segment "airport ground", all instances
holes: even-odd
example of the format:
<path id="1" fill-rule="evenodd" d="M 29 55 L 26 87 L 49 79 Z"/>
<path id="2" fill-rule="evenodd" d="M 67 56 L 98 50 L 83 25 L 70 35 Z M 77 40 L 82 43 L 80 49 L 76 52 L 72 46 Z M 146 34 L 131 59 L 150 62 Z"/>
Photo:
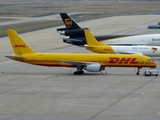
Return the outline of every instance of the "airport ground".
<path id="1" fill-rule="evenodd" d="M 83 75 L 78 76 L 73 74 L 76 68 L 60 68 L 56 67 L 54 68 L 35 66 L 12 61 L 6 58 L 5 55 L 9 55 L 13 53 L 8 37 L 2 37 L 0 40 L 0 106 L 0 120 L 76 120 L 102 120 L 106 119 L 115 120 L 160 120 L 160 81 L 159 77 L 147 77 L 143 76 L 143 73 L 146 68 L 142 69 L 139 76 L 136 75 L 136 68 L 106 68 L 105 72 L 101 73 L 93 73 L 87 72 Z M 159 15 L 135 15 L 133 16 L 118 16 L 80 22 L 78 23 L 83 27 L 89 27 L 91 31 L 94 35 L 107 34 L 140 34 L 159 33 L 160 30 L 152 30 L 146 29 L 147 24 L 159 21 Z M 66 44 L 62 42 L 62 37 L 56 32 L 56 28 L 63 27 L 63 26 L 49 28 L 25 33 L 19 35 L 36 51 L 49 52 L 89 52 L 82 48 Z M 158 64 L 157 69 L 160 70 L 160 63 L 158 59 L 156 61 Z"/>
<path id="2" fill-rule="evenodd" d="M 143 73 L 146 68 L 141 69 L 140 75 L 136 76 L 136 68 L 106 68 L 106 70 L 101 73 L 93 73 L 87 72 L 83 75 L 78 76 L 73 74 L 76 68 L 64 68 L 55 67 L 53 68 L 30 65 L 9 60 L 5 56 L 13 53 L 8 37 L 1 37 L 0 40 L 0 120 L 107 120 L 160 120 L 160 81 L 159 76 L 145 77 Z M 75 52 L 79 53 L 81 52 L 86 53 L 90 52 L 83 48 L 66 44 L 62 42 L 63 36 L 60 36 L 56 31 L 57 28 L 65 27 L 58 21 L 61 21 L 59 15 L 55 13 L 46 15 L 53 12 L 53 6 L 49 7 L 50 1 L 46 6 L 39 9 L 38 4 L 33 0 L 34 4 L 33 3 L 26 13 L 31 13 L 29 14 L 23 14 L 25 13 L 22 9 L 22 4 L 28 8 L 28 1 L 20 3 L 16 0 L 19 5 L 15 4 L 17 10 L 5 7 L 0 7 L 1 11 L 5 12 L 2 16 L 0 24 L 1 28 L 5 24 L 10 25 L 0 30 L 4 32 L 6 28 L 17 28 L 17 22 L 20 23 L 21 27 L 28 26 L 30 31 L 30 26 L 39 21 L 39 23 L 49 21 L 53 23 L 53 19 L 59 23 L 48 28 L 46 26 L 42 26 L 42 28 L 46 27 L 46 29 L 42 29 L 40 28 L 30 32 L 21 33 L 22 30 L 19 31 L 20 35 L 35 51 L 42 52 Z M 88 20 L 83 22 L 79 22 L 79 25 L 83 27 L 89 27 L 91 31 L 94 35 L 113 34 L 151 34 L 155 33 L 159 34 L 160 30 L 155 30 L 147 29 L 147 24 L 156 23 L 160 20 L 160 16 L 157 14 L 146 14 L 148 7 L 148 11 L 157 12 L 159 8 L 159 2 L 157 2 L 151 6 L 153 7 L 146 6 L 151 4 L 147 4 L 137 7 L 136 11 L 128 11 L 128 14 L 119 10 L 123 8 L 127 10 L 127 7 L 116 8 L 119 12 L 111 15 L 112 17 L 105 16 L 97 14 L 100 17 L 95 17 L 95 12 L 91 17 L 87 18 Z M 76 12 L 76 8 L 81 9 L 78 7 L 74 7 L 74 11 L 72 5 L 65 5 L 71 9 L 66 8 L 62 9 L 56 7 L 57 13 L 63 11 Z M 38 16 L 42 18 L 34 19 L 26 18 L 26 16 Z M 156 69 L 160 70 L 160 62 L 158 56 L 155 61 L 159 64 Z M 45 16 L 36 11 L 32 11 L 37 10 L 45 12 Z M 115 10 L 115 7 L 110 5 L 109 9 Z M 7 5 L 15 3 L 14 1 L 9 1 Z M 90 10 L 90 7 L 81 10 Z M 0 2 L 5 4 L 8 0 Z M 3 18 L 5 17 L 11 16 L 14 18 Z M 8 14 L 8 11 L 12 11 L 12 14 Z M 123 13 L 125 13 L 120 16 L 114 16 Z M 98 12 L 102 12 L 105 8 L 104 8 Z M 20 14 L 15 14 L 21 10 Z M 80 19 L 79 14 L 76 18 Z M 15 16 L 24 18 L 15 18 Z M 141 13 L 136 12 L 141 10 Z M 61 24 L 63 26 L 56 26 Z M 51 12 L 48 12 L 50 8 Z M 138 8 L 143 8 L 143 10 Z"/>

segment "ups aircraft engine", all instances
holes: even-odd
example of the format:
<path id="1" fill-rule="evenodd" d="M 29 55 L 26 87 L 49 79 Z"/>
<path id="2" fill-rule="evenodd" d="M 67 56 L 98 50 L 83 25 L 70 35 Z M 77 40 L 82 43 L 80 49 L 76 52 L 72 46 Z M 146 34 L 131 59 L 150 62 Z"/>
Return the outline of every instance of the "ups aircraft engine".
<path id="1" fill-rule="evenodd" d="M 73 29 L 72 31 L 72 29 L 68 29 L 60 28 L 61 29 L 57 29 L 57 31 L 60 35 L 71 36 L 72 36 L 73 39 L 74 37 L 73 38 L 74 35 L 76 39 L 79 35 L 79 37 L 84 37 L 84 29 L 87 29 L 89 28 L 83 28 L 83 29 L 81 28 L 77 29 Z"/>

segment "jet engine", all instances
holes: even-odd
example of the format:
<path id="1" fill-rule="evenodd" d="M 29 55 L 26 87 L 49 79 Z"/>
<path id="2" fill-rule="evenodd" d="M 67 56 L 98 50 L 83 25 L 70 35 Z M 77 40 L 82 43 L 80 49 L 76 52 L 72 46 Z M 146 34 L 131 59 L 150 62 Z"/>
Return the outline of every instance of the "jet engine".
<path id="1" fill-rule="evenodd" d="M 63 28 L 59 28 L 61 29 L 57 29 L 57 31 L 60 35 L 71 36 L 76 36 L 77 39 L 77 36 L 84 37 L 84 29 L 88 29 L 89 28 L 85 28 L 81 29 L 83 28 L 77 29 L 71 29 Z"/>
<path id="2" fill-rule="evenodd" d="M 98 64 L 90 64 L 83 68 L 86 70 L 90 72 L 101 72 L 99 71 L 104 70 L 104 67 L 101 67 L 101 65 L 97 63 Z"/>

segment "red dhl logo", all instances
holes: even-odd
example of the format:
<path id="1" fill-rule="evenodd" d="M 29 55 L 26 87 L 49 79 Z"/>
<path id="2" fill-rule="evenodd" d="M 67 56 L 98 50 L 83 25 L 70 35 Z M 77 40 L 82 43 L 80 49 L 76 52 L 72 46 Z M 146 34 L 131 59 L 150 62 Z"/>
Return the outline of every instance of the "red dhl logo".
<path id="1" fill-rule="evenodd" d="M 109 62 L 107 63 L 111 63 L 124 64 L 129 64 L 127 63 L 132 64 L 138 64 L 137 60 L 136 62 L 137 58 L 123 58 L 111 57 L 110 59 L 109 57 Z"/>
<path id="2" fill-rule="evenodd" d="M 13 47 L 18 48 L 27 48 L 27 46 L 25 45 L 16 45 Z"/>

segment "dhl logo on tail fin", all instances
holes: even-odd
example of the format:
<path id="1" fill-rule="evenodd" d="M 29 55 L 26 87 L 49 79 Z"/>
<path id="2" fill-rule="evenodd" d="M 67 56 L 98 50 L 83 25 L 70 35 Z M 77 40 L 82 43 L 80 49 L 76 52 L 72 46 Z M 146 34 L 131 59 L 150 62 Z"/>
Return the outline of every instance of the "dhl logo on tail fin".
<path id="1" fill-rule="evenodd" d="M 10 29 L 8 29 L 7 32 L 8 35 L 11 43 L 13 47 L 14 53 L 17 55 L 26 54 L 30 53 L 34 53 L 34 52 L 30 46 L 29 48 L 29 45 L 17 34 L 14 30 Z"/>
<path id="2" fill-rule="evenodd" d="M 86 36 L 86 41 L 88 46 L 86 46 L 86 50 L 87 49 L 91 51 L 99 53 L 107 53 L 116 54 L 116 53 L 111 46 L 103 44 L 97 41 L 95 37 L 91 34 L 89 30 L 85 29 L 84 28 L 85 38 Z"/>
<path id="3" fill-rule="evenodd" d="M 28 46 L 24 45 L 19 45 L 17 44 L 13 47 L 18 48 L 28 48 Z"/>

